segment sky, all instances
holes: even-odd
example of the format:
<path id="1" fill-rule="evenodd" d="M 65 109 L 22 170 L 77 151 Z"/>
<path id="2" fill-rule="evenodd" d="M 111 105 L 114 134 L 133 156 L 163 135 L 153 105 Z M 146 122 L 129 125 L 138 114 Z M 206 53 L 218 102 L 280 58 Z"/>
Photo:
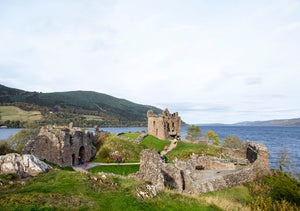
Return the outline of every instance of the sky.
<path id="1" fill-rule="evenodd" d="M 167 108 L 172 112 L 177 112 L 186 123 L 234 123 L 244 121 L 296 118 L 300 116 L 300 0 L 255 0 L 251 1 L 233 0 L 147 0 L 34 0 L 0 0 L 0 84 L 7 86 L 29 91 L 49 92 L 83 90 L 100 92 L 141 104 L 155 106 L 162 109 Z"/>

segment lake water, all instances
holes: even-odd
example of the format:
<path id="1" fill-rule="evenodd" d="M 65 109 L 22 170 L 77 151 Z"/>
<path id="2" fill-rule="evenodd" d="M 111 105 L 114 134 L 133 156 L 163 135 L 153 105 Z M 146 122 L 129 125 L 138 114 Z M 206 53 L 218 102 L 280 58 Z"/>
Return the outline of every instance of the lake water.
<path id="1" fill-rule="evenodd" d="M 270 153 L 270 167 L 278 169 L 277 164 L 277 155 L 280 150 L 285 146 L 292 155 L 292 162 L 296 165 L 297 169 L 297 173 L 300 173 L 300 127 L 273 126 L 203 126 L 199 125 L 204 134 L 209 130 L 213 130 L 219 137 L 222 141 L 228 135 L 232 136 L 236 136 L 240 138 L 244 141 L 249 140 L 265 144 L 268 148 Z M 100 129 L 108 131 L 111 133 L 122 132 L 134 132 L 143 130 L 147 131 L 147 127 L 130 127 L 126 128 L 98 128 Z M 9 135 L 13 135 L 21 129 L 0 129 L 0 140 L 5 139 L 9 137 Z M 181 130 L 183 138 L 187 135 L 187 126 L 183 126 Z M 93 131 L 93 128 L 89 128 L 89 130 Z"/>

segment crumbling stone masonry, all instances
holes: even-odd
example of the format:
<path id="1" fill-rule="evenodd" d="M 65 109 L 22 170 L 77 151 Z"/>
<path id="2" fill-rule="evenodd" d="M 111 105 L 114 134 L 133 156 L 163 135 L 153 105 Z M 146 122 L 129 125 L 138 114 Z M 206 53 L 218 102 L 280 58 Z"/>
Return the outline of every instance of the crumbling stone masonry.
<path id="1" fill-rule="evenodd" d="M 150 109 L 147 113 L 148 121 L 148 135 L 152 135 L 162 140 L 166 140 L 171 139 L 177 136 L 181 136 L 181 119 L 178 115 L 178 112 L 171 114 L 169 113 L 168 109 L 165 109 L 162 114 L 156 115 Z"/>
<path id="2" fill-rule="evenodd" d="M 72 128 L 54 129 L 51 127 L 42 127 L 39 134 L 37 138 L 28 142 L 23 149 L 22 154 L 32 154 L 36 156 L 41 160 L 45 160 L 58 165 L 62 167 L 72 166 L 77 164 L 79 156 L 85 161 L 89 161 L 95 157 L 96 153 L 96 149 L 93 145 L 93 133 L 89 131 L 83 131 L 79 128 Z"/>
<path id="3" fill-rule="evenodd" d="M 246 153 L 247 159 L 243 158 L 238 158 L 222 159 L 214 157 L 200 156 L 193 154 L 188 161 L 174 160 L 174 164 L 168 163 L 163 163 L 157 152 L 149 150 L 145 150 L 141 152 L 140 169 L 137 173 L 130 175 L 130 177 L 151 182 L 155 186 L 158 191 L 163 190 L 165 186 L 168 186 L 179 191 L 191 194 L 200 194 L 219 190 L 255 180 L 259 174 L 264 175 L 269 173 L 269 156 L 268 149 L 262 144 L 250 141 L 246 143 L 247 150 L 241 150 Z"/>

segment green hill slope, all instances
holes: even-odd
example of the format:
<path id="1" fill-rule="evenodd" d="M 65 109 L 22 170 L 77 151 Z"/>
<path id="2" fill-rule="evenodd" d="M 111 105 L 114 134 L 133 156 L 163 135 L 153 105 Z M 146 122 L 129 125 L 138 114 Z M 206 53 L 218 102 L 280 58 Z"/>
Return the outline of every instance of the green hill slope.
<path id="1" fill-rule="evenodd" d="M 0 105 L 4 106 L 13 105 L 26 110 L 38 110 L 45 116 L 50 112 L 62 112 L 66 114 L 87 115 L 93 115 L 96 119 L 100 117 L 105 121 L 129 122 L 129 127 L 131 122 L 135 122 L 146 123 L 147 117 L 146 115 L 148 110 L 152 110 L 156 113 L 162 113 L 161 109 L 152 106 L 137 104 L 124 99 L 116 98 L 105 94 L 89 91 L 81 91 L 59 92 L 50 93 L 32 92 L 28 92 L 23 90 L 15 89 L 0 85 Z M 83 115 L 79 118 L 85 118 Z"/>

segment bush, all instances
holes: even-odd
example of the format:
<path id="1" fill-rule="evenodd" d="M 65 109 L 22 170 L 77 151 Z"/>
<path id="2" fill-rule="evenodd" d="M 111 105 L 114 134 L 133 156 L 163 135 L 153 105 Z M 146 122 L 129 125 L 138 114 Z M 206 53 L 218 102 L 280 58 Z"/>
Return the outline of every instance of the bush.
<path id="1" fill-rule="evenodd" d="M 202 132 L 199 126 L 195 126 L 193 125 L 189 127 L 188 126 L 187 133 L 188 134 L 187 139 L 191 140 L 190 139 L 189 137 L 191 137 L 192 142 L 193 141 L 197 140 L 201 137 L 203 136 Z"/>
<path id="2" fill-rule="evenodd" d="M 11 148 L 7 142 L 2 142 L 4 143 L 0 143 L 0 155 L 4 155 L 10 153 L 15 153 L 16 151 L 12 149 Z"/>
<path id="3" fill-rule="evenodd" d="M 218 135 L 215 134 L 214 131 L 210 130 L 211 131 L 207 131 L 205 138 L 208 140 L 210 140 L 214 145 L 218 146 L 220 144 L 220 140 L 218 136 Z"/>
<path id="4" fill-rule="evenodd" d="M 16 152 L 21 152 L 25 145 L 29 140 L 33 140 L 34 139 L 38 136 L 39 130 L 38 128 L 34 129 L 23 129 L 21 130 L 13 136 L 10 136 L 7 140 L 7 141 L 10 145 L 12 149 L 18 151 Z"/>
<path id="5" fill-rule="evenodd" d="M 235 136 L 228 136 L 224 139 L 223 143 L 223 147 L 233 148 L 236 149 L 240 149 L 245 148 L 245 144 L 244 146 L 242 139 L 239 138 Z"/>
<path id="6" fill-rule="evenodd" d="M 108 140 L 109 134 L 105 134 L 107 135 L 99 136 L 94 142 L 94 146 L 96 147 L 97 151 L 104 145 L 104 143 Z"/>
<path id="7" fill-rule="evenodd" d="M 249 205 L 252 211 L 253 210 L 257 210 L 272 211 L 295 211 L 299 210 L 297 206 L 285 200 L 273 201 L 271 197 L 257 196 L 254 200 L 253 199 Z"/>
<path id="8" fill-rule="evenodd" d="M 253 198 L 250 204 L 251 208 L 254 210 L 297 210 L 297 205 L 299 209 L 300 203 L 300 183 L 294 178 L 289 175 L 284 173 L 281 171 L 273 171 L 271 176 L 265 176 L 261 179 L 249 184 L 249 191 Z"/>

